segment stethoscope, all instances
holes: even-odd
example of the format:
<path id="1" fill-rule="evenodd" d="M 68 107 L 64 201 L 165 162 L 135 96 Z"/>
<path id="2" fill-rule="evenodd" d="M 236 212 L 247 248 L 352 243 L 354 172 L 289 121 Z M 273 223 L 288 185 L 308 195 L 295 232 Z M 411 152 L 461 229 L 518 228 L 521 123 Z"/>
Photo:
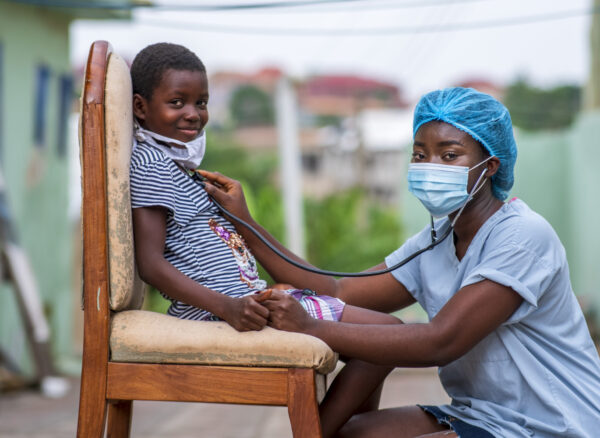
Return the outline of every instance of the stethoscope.
<path id="1" fill-rule="evenodd" d="M 449 222 L 442 235 L 437 238 L 437 231 L 434 225 L 433 217 L 431 217 L 431 244 L 416 251 L 394 265 L 383 269 L 372 271 L 357 272 L 353 273 L 324 270 L 310 266 L 304 265 L 292 259 L 282 252 L 270 242 L 257 230 L 253 226 L 231 213 L 207 192 L 207 194 L 217 208 L 222 213 L 230 217 L 244 226 L 251 232 L 274 253 L 287 262 L 303 270 L 322 275 L 341 277 L 367 277 L 385 274 L 393 271 L 403 266 L 423 253 L 432 249 L 443 242 L 452 232 L 459 217 L 468 203 L 482 186 L 481 182 L 487 170 L 484 170 L 479 177 L 473 187 L 469 196 L 457 213 L 453 220 Z M 206 178 L 196 171 L 185 170 L 187 174 L 195 180 L 204 188 Z"/>

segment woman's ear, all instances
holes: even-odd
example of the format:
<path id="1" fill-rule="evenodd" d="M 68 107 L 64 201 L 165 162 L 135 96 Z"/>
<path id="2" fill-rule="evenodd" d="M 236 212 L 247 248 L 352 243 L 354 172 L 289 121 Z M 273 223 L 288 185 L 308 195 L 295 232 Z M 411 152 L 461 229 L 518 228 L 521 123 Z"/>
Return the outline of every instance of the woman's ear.
<path id="1" fill-rule="evenodd" d="M 147 103 L 146 99 L 139 94 L 135 93 L 133 96 L 133 112 L 136 118 L 141 121 L 144 121 L 147 108 Z"/>
<path id="2" fill-rule="evenodd" d="M 500 161 L 496 156 L 492 156 L 485 164 L 487 168 L 486 177 L 492 177 L 498 170 L 500 166 Z"/>

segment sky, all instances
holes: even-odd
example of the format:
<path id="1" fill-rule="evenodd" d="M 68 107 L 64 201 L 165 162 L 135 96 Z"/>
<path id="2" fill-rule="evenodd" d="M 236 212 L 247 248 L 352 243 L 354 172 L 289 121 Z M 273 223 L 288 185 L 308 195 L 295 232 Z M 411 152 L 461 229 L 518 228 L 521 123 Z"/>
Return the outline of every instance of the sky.
<path id="1" fill-rule="evenodd" d="M 391 82 L 399 86 L 408 100 L 416 100 L 422 93 L 470 79 L 486 79 L 505 85 L 522 76 L 541 88 L 563 83 L 586 83 L 589 66 L 589 35 L 592 0 L 356 0 L 308 6 L 225 11 L 161 10 L 136 9 L 130 21 L 98 20 L 78 20 L 71 25 L 71 59 L 75 66 L 84 64 L 91 42 L 100 39 L 108 40 L 119 54 L 130 60 L 147 44 L 164 41 L 184 44 L 202 59 L 209 73 L 224 70 L 251 72 L 266 66 L 279 67 L 293 77 L 300 78 L 315 74 L 350 74 L 367 76 Z M 191 4 L 245 4 L 247 0 L 232 0 L 213 2 L 186 0 Z M 185 0 L 172 0 L 170 4 L 183 5 Z"/>

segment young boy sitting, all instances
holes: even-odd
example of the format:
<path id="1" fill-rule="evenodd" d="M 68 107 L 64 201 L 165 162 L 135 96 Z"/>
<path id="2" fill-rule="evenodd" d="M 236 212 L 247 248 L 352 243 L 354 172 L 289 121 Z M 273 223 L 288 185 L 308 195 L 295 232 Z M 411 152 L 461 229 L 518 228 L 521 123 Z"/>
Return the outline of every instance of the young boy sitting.
<path id="1" fill-rule="evenodd" d="M 135 117 L 135 142 L 131 159 L 130 174 L 136 261 L 141 278 L 157 289 L 172 302 L 168 313 L 179 318 L 201 320 L 224 320 L 239 331 L 260 330 L 268 323 L 269 310 L 260 303 L 269 295 L 266 282 L 259 277 L 254 257 L 233 225 L 214 205 L 194 171 L 201 164 L 206 148 L 205 126 L 208 121 L 208 83 L 205 67 L 195 54 L 186 48 L 175 44 L 161 43 L 146 47 L 135 58 L 131 67 L 133 87 L 133 109 Z M 352 382 L 353 387 L 347 391 L 335 391 L 327 397 L 321 410 L 328 410 L 323 428 L 334 430 L 346 421 L 379 386 L 391 368 L 374 366 L 359 361 L 350 362 L 342 376 L 365 376 Z M 285 292 L 294 295 L 312 317 L 337 321 L 383 324 L 401 323 L 392 316 L 344 304 L 340 299 L 291 288 Z"/>

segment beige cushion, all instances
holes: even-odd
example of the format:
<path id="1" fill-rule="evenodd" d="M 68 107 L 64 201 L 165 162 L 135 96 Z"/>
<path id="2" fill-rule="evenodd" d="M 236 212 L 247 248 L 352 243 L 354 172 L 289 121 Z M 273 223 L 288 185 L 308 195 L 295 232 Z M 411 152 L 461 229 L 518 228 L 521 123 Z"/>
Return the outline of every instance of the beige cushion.
<path id="1" fill-rule="evenodd" d="M 140 309 L 144 298 L 143 284 L 138 275 L 135 264 L 130 200 L 129 167 L 131 156 L 133 125 L 132 100 L 132 88 L 129 69 L 124 60 L 113 52 L 108 61 L 105 90 L 105 132 L 107 179 L 109 253 L 110 305 L 113 310 Z"/>
<path id="2" fill-rule="evenodd" d="M 238 332 L 225 322 L 191 321 L 153 312 L 139 310 L 120 312 L 112 317 L 110 342 L 111 360 L 118 362 L 170 363 L 223 365 L 315 368 L 320 373 L 325 374 L 334 370 L 338 356 L 320 339 L 302 334 L 281 331 L 266 327 L 262 331 Z"/>

